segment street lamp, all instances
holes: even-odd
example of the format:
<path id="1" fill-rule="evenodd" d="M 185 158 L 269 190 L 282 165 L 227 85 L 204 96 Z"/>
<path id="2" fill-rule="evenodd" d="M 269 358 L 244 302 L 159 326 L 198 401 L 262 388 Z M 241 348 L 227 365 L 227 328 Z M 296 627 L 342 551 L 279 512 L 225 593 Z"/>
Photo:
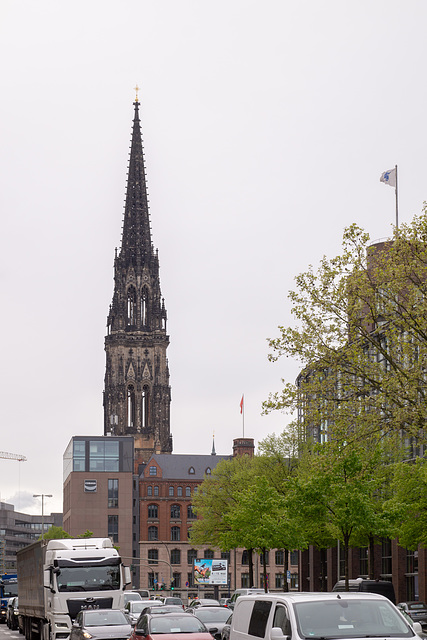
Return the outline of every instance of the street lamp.
<path id="1" fill-rule="evenodd" d="M 51 497 L 53 497 L 52 494 L 33 494 L 33 497 L 36 498 L 41 497 L 41 501 L 42 511 L 41 516 L 42 514 L 42 541 L 44 538 L 44 498 Z"/>

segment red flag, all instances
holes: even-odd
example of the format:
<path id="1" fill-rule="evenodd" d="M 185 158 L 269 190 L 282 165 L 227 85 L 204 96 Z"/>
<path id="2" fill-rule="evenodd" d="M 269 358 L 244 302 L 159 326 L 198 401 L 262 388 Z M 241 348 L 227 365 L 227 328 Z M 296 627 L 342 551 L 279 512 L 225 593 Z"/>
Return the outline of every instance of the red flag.
<path id="1" fill-rule="evenodd" d="M 243 411 L 244 397 L 243 394 L 240 402 L 240 412 L 242 415 Z"/>

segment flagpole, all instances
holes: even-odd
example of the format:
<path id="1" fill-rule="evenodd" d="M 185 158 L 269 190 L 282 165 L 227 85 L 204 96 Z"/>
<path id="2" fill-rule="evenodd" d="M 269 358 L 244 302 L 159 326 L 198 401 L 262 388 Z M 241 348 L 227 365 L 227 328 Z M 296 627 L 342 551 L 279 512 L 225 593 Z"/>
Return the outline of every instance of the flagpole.
<path id="1" fill-rule="evenodd" d="M 244 408 L 245 410 L 244 403 L 244 393 L 242 396 L 242 428 L 243 438 L 245 437 L 244 432 Z"/>
<path id="2" fill-rule="evenodd" d="M 398 229 L 398 168 L 396 163 L 395 167 L 396 173 L 396 185 L 395 189 L 396 203 L 396 229 Z"/>

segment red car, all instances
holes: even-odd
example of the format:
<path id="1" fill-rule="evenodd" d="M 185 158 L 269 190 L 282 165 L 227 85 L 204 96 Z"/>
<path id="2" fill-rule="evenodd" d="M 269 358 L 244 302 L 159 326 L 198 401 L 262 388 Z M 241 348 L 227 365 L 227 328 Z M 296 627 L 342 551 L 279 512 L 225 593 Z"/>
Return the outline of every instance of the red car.
<path id="1" fill-rule="evenodd" d="M 201 621 L 193 615 L 188 613 L 171 613 L 159 614 L 154 613 L 141 615 L 136 624 L 130 637 L 130 640 L 139 640 L 143 637 L 147 640 L 212 640 L 212 635 Z"/>

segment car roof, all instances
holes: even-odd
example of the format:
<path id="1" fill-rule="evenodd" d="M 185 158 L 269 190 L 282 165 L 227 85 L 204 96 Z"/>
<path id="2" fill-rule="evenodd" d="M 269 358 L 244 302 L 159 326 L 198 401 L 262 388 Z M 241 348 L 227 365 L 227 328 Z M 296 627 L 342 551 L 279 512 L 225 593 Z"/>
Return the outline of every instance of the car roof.
<path id="1" fill-rule="evenodd" d="M 307 602 L 314 601 L 343 599 L 378 600 L 391 602 L 386 597 L 380 594 L 368 592 L 280 592 L 274 592 L 276 593 L 242 595 L 238 599 L 235 606 L 237 607 L 241 601 L 260 600 L 279 600 L 284 599 L 289 602 Z"/>

